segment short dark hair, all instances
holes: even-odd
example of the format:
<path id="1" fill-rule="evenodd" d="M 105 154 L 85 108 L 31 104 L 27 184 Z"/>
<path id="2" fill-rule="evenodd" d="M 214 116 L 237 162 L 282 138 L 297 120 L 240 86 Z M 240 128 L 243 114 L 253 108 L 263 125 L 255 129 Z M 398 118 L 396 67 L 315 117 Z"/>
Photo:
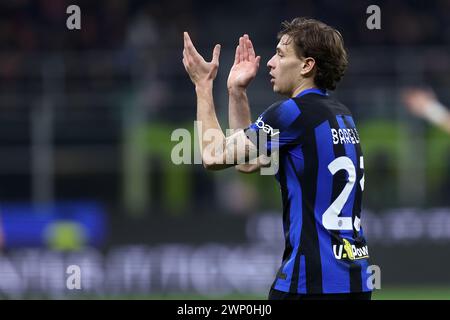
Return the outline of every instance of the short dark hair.
<path id="1" fill-rule="evenodd" d="M 348 64 L 347 56 L 342 35 L 335 29 L 318 20 L 305 18 L 294 18 L 291 22 L 285 21 L 282 24 L 282 29 L 278 34 L 278 39 L 287 34 L 295 44 L 295 51 L 298 57 L 311 57 L 315 59 L 316 63 L 316 73 L 314 79 L 315 84 L 320 88 L 325 89 L 334 90 L 344 74 Z"/>

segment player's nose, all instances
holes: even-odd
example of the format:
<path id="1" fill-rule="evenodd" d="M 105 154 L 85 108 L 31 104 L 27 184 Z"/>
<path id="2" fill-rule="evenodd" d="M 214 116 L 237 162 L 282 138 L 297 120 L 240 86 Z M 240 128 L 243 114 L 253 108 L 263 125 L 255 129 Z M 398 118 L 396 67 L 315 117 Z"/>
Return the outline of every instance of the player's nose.
<path id="1" fill-rule="evenodd" d="M 274 68 L 274 55 L 267 63 L 267 67 L 270 69 Z"/>

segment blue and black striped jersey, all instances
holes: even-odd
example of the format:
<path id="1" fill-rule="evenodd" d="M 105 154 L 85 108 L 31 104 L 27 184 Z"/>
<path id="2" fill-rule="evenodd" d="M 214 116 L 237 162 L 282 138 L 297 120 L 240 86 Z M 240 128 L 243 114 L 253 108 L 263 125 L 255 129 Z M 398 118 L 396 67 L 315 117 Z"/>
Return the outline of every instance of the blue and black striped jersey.
<path id="1" fill-rule="evenodd" d="M 285 248 L 281 266 L 272 287 L 280 291 L 305 294 L 364 292 L 372 290 L 367 286 L 368 272 L 368 249 L 360 223 L 362 194 L 364 187 L 364 167 L 360 139 L 350 111 L 342 104 L 330 98 L 326 92 L 318 89 L 307 89 L 293 98 L 276 103 L 270 107 L 249 127 L 245 131 L 250 139 L 262 130 L 269 138 L 257 142 L 259 150 L 269 152 L 279 151 L 279 168 L 276 177 L 280 185 L 283 205 L 283 224 L 285 239 Z"/>

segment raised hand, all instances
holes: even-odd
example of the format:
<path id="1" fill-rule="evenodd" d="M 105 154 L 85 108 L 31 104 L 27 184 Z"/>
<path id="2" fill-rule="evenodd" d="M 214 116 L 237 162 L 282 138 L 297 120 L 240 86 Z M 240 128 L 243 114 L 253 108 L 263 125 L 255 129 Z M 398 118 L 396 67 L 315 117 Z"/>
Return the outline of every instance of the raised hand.
<path id="1" fill-rule="evenodd" d="M 248 35 L 245 35 L 239 39 L 239 44 L 236 49 L 235 58 L 234 63 L 230 71 L 227 83 L 228 89 L 232 89 L 236 88 L 245 89 L 255 77 L 258 70 L 261 57 L 255 55 L 254 47 Z"/>
<path id="2" fill-rule="evenodd" d="M 409 88 L 402 91 L 402 99 L 407 108 L 415 115 L 423 117 L 426 113 L 428 108 L 436 101 L 436 97 L 433 91 L 429 89 Z"/>
<path id="3" fill-rule="evenodd" d="M 208 82 L 212 82 L 216 78 L 219 65 L 219 59 L 221 46 L 218 44 L 214 47 L 213 54 L 211 62 L 206 62 L 202 56 L 198 53 L 191 40 L 188 33 L 184 31 L 184 39 L 183 62 L 184 66 L 186 70 L 189 75 L 191 80 L 196 86 L 204 84 L 208 84 Z"/>

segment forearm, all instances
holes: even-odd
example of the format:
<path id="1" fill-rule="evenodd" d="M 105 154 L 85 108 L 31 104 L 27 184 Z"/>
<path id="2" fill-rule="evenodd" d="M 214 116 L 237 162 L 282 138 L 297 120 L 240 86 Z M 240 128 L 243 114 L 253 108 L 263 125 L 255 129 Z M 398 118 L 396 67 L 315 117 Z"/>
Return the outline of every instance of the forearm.
<path id="1" fill-rule="evenodd" d="M 251 116 L 249 104 L 247 95 L 245 89 L 229 88 L 229 127 L 232 129 L 244 129 L 248 127 L 251 123 Z"/>
<path id="2" fill-rule="evenodd" d="M 195 87 L 197 98 L 197 121 L 202 121 L 204 130 L 213 129 L 222 131 L 217 118 L 214 105 L 212 89 L 213 87 L 212 83 L 207 83 L 209 84 L 199 85 Z"/>
<path id="3" fill-rule="evenodd" d="M 216 153 L 211 150 L 217 150 L 225 144 L 225 137 L 218 121 L 215 110 L 212 91 L 212 82 L 204 85 L 200 85 L 196 86 L 197 104 L 197 123 L 198 135 L 200 150 L 205 167 L 207 167 L 215 163 L 220 162 L 220 159 L 215 159 Z M 210 130 L 214 130 L 208 132 L 213 134 L 213 136 L 207 138 L 204 133 Z"/>
<path id="4" fill-rule="evenodd" d="M 229 125 L 231 129 L 244 129 L 248 127 L 251 123 L 251 114 L 247 95 L 245 89 L 237 89 L 229 88 Z M 243 173 L 252 173 L 258 170 L 261 166 L 260 160 L 258 158 L 253 164 L 249 164 L 249 163 L 237 165 L 235 169 Z"/>
<path id="5" fill-rule="evenodd" d="M 450 112 L 447 107 L 443 105 L 437 100 L 431 100 L 427 105 L 423 114 L 423 117 L 433 124 L 438 126 L 444 130 L 450 133 Z"/>

